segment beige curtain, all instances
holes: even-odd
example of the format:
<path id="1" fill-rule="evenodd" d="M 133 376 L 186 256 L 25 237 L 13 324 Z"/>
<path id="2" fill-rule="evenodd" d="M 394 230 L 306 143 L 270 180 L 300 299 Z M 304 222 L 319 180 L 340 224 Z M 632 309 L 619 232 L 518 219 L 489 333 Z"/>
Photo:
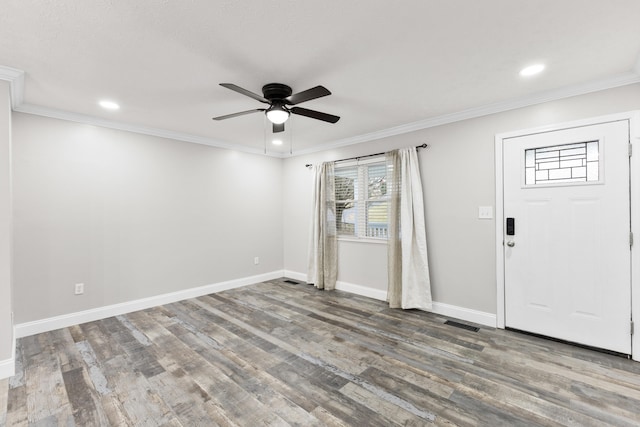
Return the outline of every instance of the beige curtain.
<path id="1" fill-rule="evenodd" d="M 314 183 L 312 192 L 313 196 L 312 222 L 310 229 L 308 275 L 306 280 L 320 289 L 331 290 L 335 288 L 337 273 L 337 247 L 335 213 L 334 166 L 333 162 L 326 162 L 319 165 L 314 165 Z"/>
<path id="2" fill-rule="evenodd" d="M 432 310 L 432 302 L 427 255 L 423 194 L 416 149 L 413 147 L 397 150 L 387 153 L 387 163 L 391 181 L 388 251 L 388 301 L 391 308 L 400 308 L 407 309 L 416 308 L 426 310 Z"/>

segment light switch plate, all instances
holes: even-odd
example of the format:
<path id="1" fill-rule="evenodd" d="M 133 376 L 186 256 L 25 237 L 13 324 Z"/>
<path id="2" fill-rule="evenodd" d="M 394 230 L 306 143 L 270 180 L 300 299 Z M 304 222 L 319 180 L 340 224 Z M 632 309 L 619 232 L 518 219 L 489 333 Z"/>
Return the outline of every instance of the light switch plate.
<path id="1" fill-rule="evenodd" d="M 478 209 L 478 219 L 493 219 L 493 207 L 491 206 L 480 206 Z"/>

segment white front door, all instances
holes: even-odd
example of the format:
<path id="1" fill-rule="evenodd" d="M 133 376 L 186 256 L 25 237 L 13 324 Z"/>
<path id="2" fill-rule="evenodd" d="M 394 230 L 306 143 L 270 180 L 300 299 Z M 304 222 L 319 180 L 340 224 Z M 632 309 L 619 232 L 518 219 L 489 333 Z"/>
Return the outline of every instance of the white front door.
<path id="1" fill-rule="evenodd" d="M 505 326 L 626 354 L 631 354 L 631 262 L 630 241 L 629 122 L 625 120 L 540 133 L 505 139 L 503 144 L 505 309 Z"/>

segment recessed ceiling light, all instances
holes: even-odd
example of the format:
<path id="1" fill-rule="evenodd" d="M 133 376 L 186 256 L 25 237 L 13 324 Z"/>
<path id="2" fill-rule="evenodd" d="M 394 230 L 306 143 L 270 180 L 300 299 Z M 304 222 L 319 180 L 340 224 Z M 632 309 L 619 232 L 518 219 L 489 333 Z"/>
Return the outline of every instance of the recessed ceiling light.
<path id="1" fill-rule="evenodd" d="M 272 142 L 272 144 L 277 145 L 282 145 L 283 143 L 283 141 L 279 139 L 274 139 Z"/>
<path id="2" fill-rule="evenodd" d="M 121 107 L 118 104 L 112 101 L 107 100 L 103 100 L 99 102 L 99 105 L 103 108 L 109 110 L 117 110 Z"/>
<path id="3" fill-rule="evenodd" d="M 523 76 L 531 76 L 537 74 L 541 72 L 545 69 L 545 65 L 543 64 L 537 64 L 526 67 L 520 71 L 520 75 Z"/>

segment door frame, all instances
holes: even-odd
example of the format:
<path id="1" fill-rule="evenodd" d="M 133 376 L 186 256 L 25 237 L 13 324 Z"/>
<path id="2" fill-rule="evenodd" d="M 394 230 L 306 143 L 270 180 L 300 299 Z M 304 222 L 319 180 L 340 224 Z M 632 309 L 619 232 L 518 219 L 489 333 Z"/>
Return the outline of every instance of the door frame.
<path id="1" fill-rule="evenodd" d="M 503 146 L 509 139 L 529 135 L 569 129 L 579 127 L 617 121 L 629 121 L 630 142 L 633 148 L 633 154 L 630 158 L 630 170 L 631 192 L 630 197 L 631 217 L 631 231 L 636 238 L 631 253 L 631 314 L 637 330 L 631 337 L 632 359 L 640 362 L 640 273 L 632 274 L 640 271 L 640 110 L 627 112 L 574 121 L 496 134 L 495 139 L 495 168 L 496 202 L 495 216 L 496 282 L 497 307 L 496 316 L 496 328 L 505 329 L 505 276 L 504 253 L 504 233 L 505 221 L 504 217 L 503 170 L 504 165 Z"/>

